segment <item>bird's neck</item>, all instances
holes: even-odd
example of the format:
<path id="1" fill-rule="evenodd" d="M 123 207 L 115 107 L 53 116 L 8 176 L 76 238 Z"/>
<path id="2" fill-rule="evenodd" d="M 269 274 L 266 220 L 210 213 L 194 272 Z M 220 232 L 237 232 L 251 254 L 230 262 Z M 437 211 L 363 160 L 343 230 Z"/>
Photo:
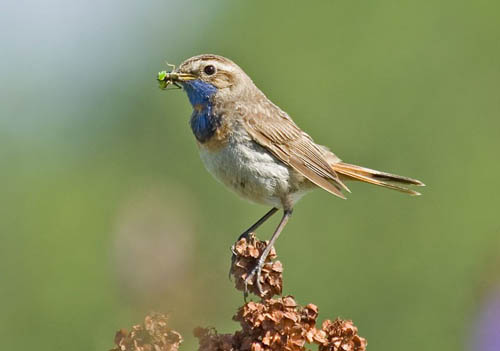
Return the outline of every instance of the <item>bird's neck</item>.
<path id="1" fill-rule="evenodd" d="M 190 124 L 193 133 L 198 141 L 201 143 L 208 141 L 215 133 L 220 124 L 220 119 L 213 111 L 213 104 L 212 99 L 217 91 L 216 87 L 200 80 L 195 80 L 185 83 L 184 87 L 188 96 L 189 100 L 193 107 L 193 113 L 191 117 Z"/>

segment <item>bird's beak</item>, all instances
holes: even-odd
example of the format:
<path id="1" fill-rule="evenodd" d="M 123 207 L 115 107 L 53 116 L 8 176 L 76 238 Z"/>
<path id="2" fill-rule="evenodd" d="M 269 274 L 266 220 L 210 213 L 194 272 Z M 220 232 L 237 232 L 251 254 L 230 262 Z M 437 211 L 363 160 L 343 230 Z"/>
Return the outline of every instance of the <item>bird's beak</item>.
<path id="1" fill-rule="evenodd" d="M 194 75 L 189 73 L 185 73 L 177 72 L 175 70 L 170 72 L 164 71 L 159 72 L 157 78 L 158 81 L 161 89 L 165 89 L 171 84 L 175 85 L 179 87 L 180 86 L 176 83 L 181 83 L 197 79 L 197 76 Z"/>

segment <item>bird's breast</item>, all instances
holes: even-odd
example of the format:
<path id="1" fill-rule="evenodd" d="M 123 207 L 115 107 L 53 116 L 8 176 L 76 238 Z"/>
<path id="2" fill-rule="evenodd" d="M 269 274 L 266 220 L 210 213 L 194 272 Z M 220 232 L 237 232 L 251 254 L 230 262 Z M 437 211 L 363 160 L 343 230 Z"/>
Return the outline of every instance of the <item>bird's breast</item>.
<path id="1" fill-rule="evenodd" d="M 241 196 L 254 202 L 266 204 L 278 207 L 282 207 L 283 200 L 287 198 L 288 194 L 300 190 L 295 188 L 297 175 L 289 167 L 282 163 L 266 150 L 251 140 L 247 133 L 235 127 L 223 143 L 217 148 L 212 147 L 213 140 L 206 143 L 199 143 L 200 155 L 203 162 L 208 171 L 218 180 Z"/>

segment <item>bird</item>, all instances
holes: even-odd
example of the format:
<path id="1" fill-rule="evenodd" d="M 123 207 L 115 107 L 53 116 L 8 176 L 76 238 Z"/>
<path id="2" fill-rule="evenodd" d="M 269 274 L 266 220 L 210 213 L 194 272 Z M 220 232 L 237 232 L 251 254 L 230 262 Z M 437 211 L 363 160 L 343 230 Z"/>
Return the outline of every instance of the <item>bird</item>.
<path id="1" fill-rule="evenodd" d="M 199 149 L 200 157 L 209 173 L 235 193 L 252 202 L 269 206 L 271 209 L 240 235 L 238 239 L 246 238 L 278 211 L 283 210 L 282 218 L 265 248 L 245 280 L 245 286 L 255 278 L 259 292 L 263 294 L 260 282 L 261 270 L 270 251 L 292 215 L 295 204 L 306 194 L 316 188 L 320 188 L 337 197 L 344 199 L 350 191 L 344 182 L 354 180 L 376 185 L 411 195 L 421 195 L 408 186 L 425 186 L 421 181 L 344 162 L 325 146 L 318 144 L 292 120 L 290 116 L 267 98 L 244 71 L 230 59 L 215 54 L 202 54 L 187 59 L 169 72 L 165 71 L 158 73 L 157 79 L 162 90 L 171 85 L 183 88 L 193 108 L 189 123 Z"/>

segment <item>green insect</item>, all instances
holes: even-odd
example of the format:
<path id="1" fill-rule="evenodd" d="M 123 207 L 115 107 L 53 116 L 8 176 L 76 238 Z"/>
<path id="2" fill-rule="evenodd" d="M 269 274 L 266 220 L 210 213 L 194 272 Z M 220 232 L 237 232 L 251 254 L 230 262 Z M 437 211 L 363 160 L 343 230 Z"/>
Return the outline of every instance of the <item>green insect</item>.
<path id="1" fill-rule="evenodd" d="M 167 62 L 168 67 L 169 65 L 173 69 L 169 72 L 165 71 L 165 70 L 158 73 L 157 79 L 162 90 L 166 90 L 169 85 L 173 85 L 179 89 L 183 89 L 178 83 L 178 82 L 190 80 L 196 78 L 190 74 L 184 73 L 175 72 L 176 66 Z"/>

